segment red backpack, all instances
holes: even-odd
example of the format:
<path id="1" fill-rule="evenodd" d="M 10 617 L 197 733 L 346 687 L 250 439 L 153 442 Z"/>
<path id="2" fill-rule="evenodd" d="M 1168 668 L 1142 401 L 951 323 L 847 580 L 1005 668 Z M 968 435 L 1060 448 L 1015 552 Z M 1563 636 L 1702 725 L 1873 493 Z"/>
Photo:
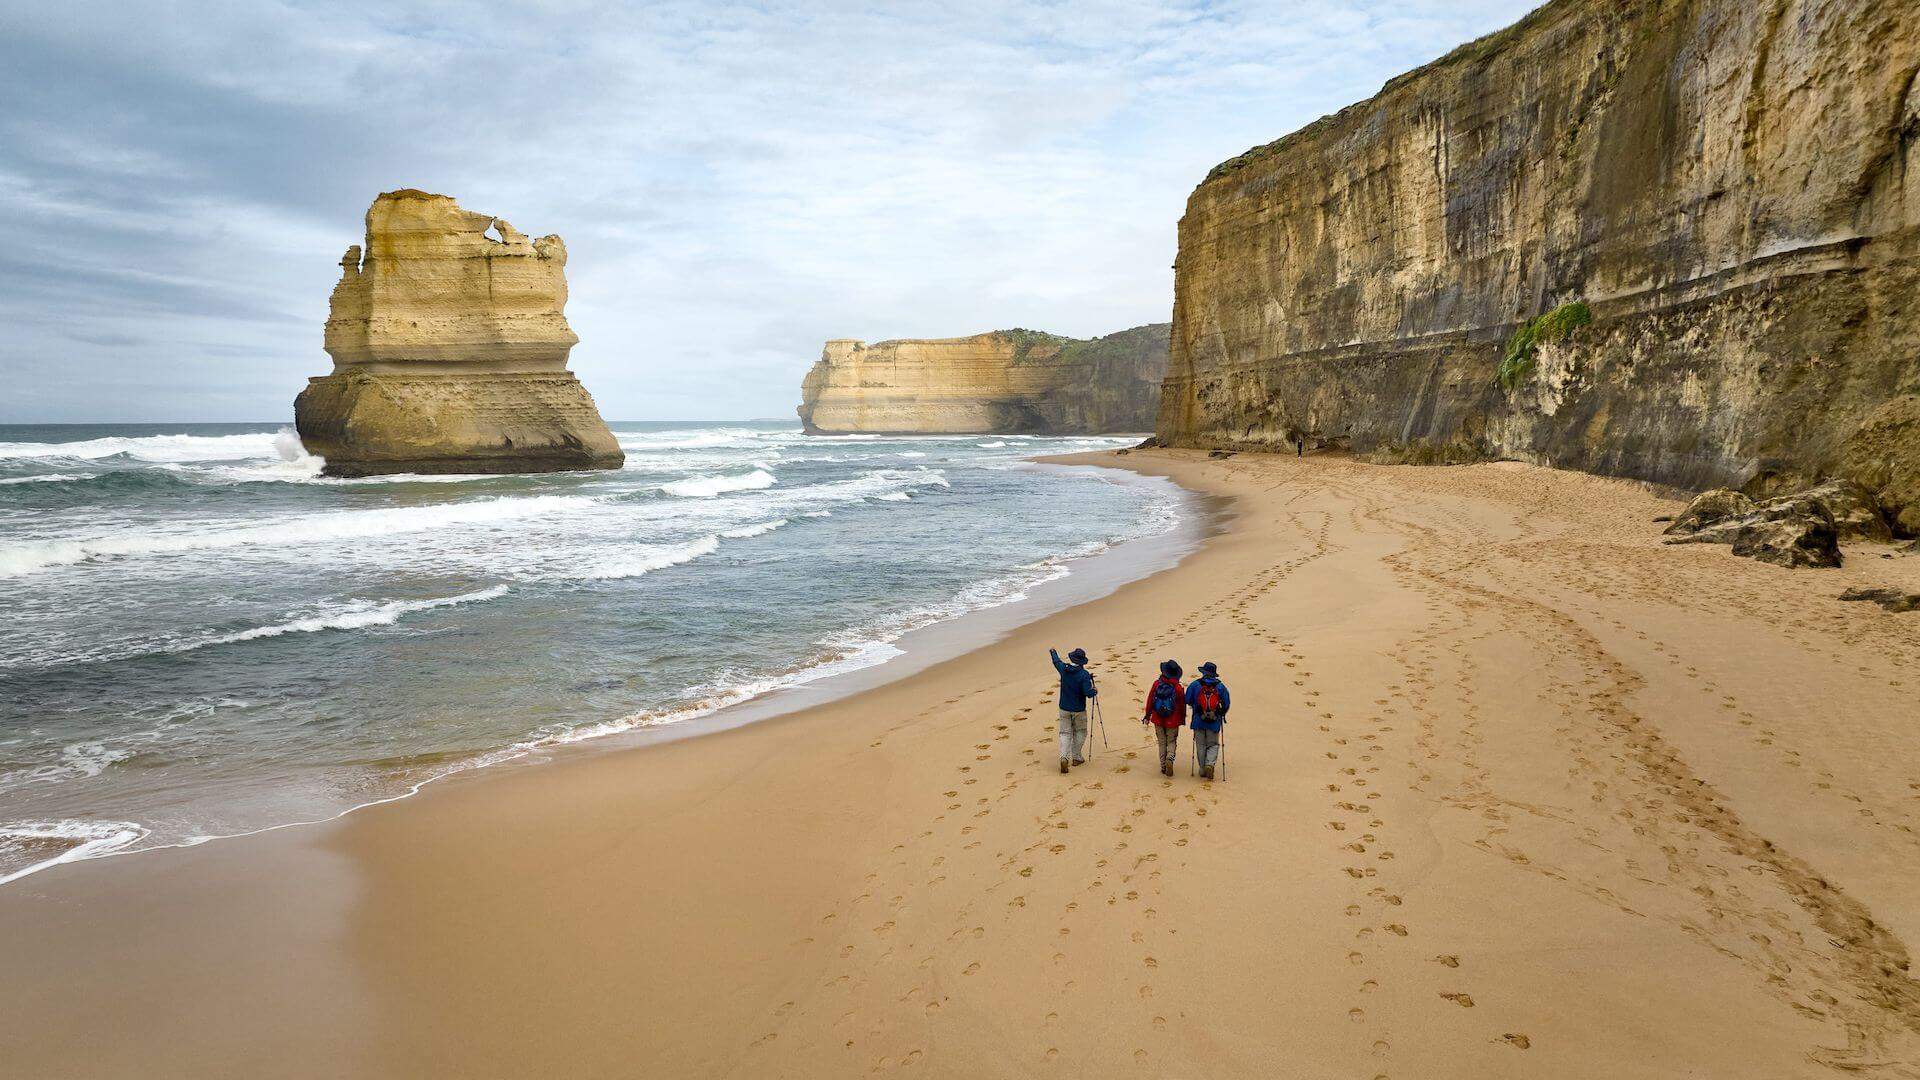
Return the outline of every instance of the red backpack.
<path id="1" fill-rule="evenodd" d="M 1219 684 L 1203 681 L 1197 684 L 1199 688 L 1195 697 L 1195 708 L 1201 720 L 1210 721 L 1218 718 L 1223 704 L 1219 689 Z"/>

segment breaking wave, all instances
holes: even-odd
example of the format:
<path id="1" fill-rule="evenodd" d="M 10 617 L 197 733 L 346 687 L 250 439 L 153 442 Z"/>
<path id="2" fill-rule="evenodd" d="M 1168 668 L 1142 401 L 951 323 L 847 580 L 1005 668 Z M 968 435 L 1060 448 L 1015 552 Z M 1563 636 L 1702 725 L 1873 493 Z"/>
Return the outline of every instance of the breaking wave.
<path id="1" fill-rule="evenodd" d="M 744 474 L 694 478 L 663 484 L 660 490 L 677 497 L 694 498 L 707 498 L 730 492 L 749 490 L 761 490 L 772 486 L 775 482 L 775 477 L 763 468 Z"/>

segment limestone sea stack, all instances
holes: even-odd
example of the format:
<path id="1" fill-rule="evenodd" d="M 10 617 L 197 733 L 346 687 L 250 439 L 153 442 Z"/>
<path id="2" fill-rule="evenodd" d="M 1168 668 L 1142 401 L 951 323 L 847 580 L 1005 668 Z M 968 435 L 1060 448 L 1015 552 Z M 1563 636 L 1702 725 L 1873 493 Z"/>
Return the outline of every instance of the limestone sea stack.
<path id="1" fill-rule="evenodd" d="M 1387 83 L 1378 95 L 1215 167 L 1191 195 L 1179 231 L 1172 355 L 1156 434 L 1170 445 L 1283 449 L 1294 435 L 1377 455 L 1439 461 L 1501 456 L 1700 489 L 1727 486 L 1761 501 L 1837 476 L 1867 485 L 1902 530 L 1920 532 L 1920 48 L 1920 23 L 1911 0 L 1551 0 L 1514 25 Z"/>
<path id="2" fill-rule="evenodd" d="M 802 383 L 803 401 L 798 411 L 808 433 L 988 433 L 1083 434 L 1151 431 L 1167 360 L 1168 324 L 1160 322 L 1084 341 L 1031 330 L 1002 330 L 962 338 L 890 340 L 870 345 L 853 339 L 830 340 Z"/>
<path id="3" fill-rule="evenodd" d="M 564 317 L 566 248 L 557 235 L 530 240 L 502 218 L 463 210 L 448 196 L 407 189 L 379 194 L 366 215 L 364 245 L 347 248 L 325 331 L 325 348 L 335 363 L 332 374 L 312 379 L 295 401 L 296 429 L 309 452 L 325 458 L 327 475 L 356 476 L 393 473 L 517 473 L 620 467 L 624 456 L 587 391 L 566 368 L 569 351 L 578 340 Z"/>

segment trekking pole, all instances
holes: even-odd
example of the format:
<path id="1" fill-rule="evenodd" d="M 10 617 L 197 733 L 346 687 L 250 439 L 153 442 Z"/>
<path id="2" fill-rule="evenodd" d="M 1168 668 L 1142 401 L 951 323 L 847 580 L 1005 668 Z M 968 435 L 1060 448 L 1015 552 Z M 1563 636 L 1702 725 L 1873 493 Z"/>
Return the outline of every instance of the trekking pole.
<path id="1" fill-rule="evenodd" d="M 1224 719 L 1223 719 L 1220 733 L 1219 748 L 1219 778 L 1223 783 L 1226 779 L 1226 760 L 1224 732 Z"/>
<path id="2" fill-rule="evenodd" d="M 1102 739 L 1103 748 L 1110 748 L 1104 723 L 1104 714 L 1099 698 L 1095 697 L 1093 704 L 1094 714 L 1098 722 Z"/>

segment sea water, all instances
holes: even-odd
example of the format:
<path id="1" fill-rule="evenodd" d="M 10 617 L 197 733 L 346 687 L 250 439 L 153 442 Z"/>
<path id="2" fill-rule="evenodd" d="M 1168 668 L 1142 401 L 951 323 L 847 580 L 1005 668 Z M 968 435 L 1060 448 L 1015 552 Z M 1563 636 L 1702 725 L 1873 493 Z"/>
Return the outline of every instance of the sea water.
<path id="1" fill-rule="evenodd" d="M 1184 497 L 1168 483 L 1107 483 L 1099 473 L 1034 466 L 1032 456 L 1125 445 L 1123 438 L 805 436 L 789 422 L 740 424 L 613 424 L 627 458 L 622 470 L 535 475 L 326 478 L 290 430 L 273 425 L 0 426 L 0 881 L 79 858 L 207 840 L 333 816 L 357 806 L 402 796 L 441 776 L 608 734 L 682 721 L 774 689 L 885 661 L 908 630 L 1013 600 L 1105 546 L 1174 528 Z"/>

